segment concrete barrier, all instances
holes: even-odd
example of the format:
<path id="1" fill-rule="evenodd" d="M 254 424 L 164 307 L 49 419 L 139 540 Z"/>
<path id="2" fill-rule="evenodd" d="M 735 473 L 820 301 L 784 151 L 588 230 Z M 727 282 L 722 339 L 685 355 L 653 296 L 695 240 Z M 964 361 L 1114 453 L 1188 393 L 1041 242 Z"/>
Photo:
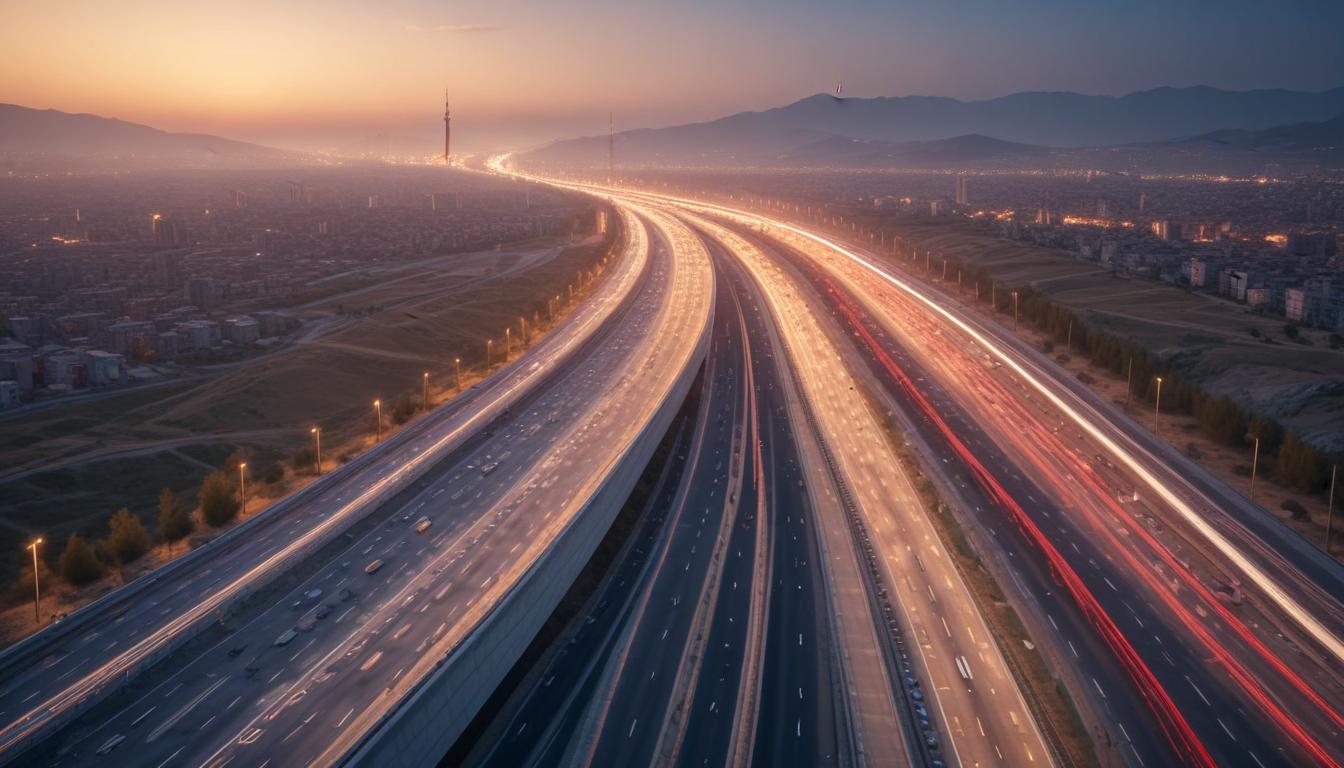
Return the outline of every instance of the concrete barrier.
<path id="1" fill-rule="evenodd" d="M 592 556 L 639 479 L 688 394 L 708 350 L 713 321 L 711 311 L 690 359 L 664 400 L 596 491 L 559 536 L 555 544 L 540 557 L 478 627 L 360 741 L 343 762 L 347 766 L 433 766 L 443 757 L 521 656 Z"/>

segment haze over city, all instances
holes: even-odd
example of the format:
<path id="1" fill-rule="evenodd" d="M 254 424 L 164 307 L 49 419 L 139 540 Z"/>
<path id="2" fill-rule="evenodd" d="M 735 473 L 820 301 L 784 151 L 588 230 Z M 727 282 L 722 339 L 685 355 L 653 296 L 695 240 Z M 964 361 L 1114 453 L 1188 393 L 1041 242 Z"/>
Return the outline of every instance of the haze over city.
<path id="1" fill-rule="evenodd" d="M 527 766 L 1344 767 L 1344 498 L 1344 5 L 1326 2 L 685 2 L 4 3 L 0 62 L 0 766 Z"/>

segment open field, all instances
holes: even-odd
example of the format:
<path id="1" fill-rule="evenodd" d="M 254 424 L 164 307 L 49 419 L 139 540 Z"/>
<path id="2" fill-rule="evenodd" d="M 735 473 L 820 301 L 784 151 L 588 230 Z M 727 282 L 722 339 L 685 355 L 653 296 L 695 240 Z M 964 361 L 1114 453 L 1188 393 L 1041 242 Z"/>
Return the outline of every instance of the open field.
<path id="1" fill-rule="evenodd" d="M 517 352 L 520 314 L 538 334 L 546 329 L 547 301 L 603 257 L 607 244 L 595 238 L 574 246 L 558 241 L 537 241 L 488 252 L 452 255 L 368 273 L 355 285 L 343 278 L 341 291 L 303 306 L 305 321 L 324 329 L 284 348 L 237 363 L 212 367 L 209 375 L 184 381 L 181 385 L 144 390 L 37 411 L 5 423 L 0 448 L 0 551 L 23 553 L 23 543 L 39 533 L 47 539 L 44 555 L 53 568 L 68 535 L 103 536 L 109 515 L 123 505 L 139 516 L 154 537 L 159 489 L 166 487 L 185 495 L 190 508 L 202 478 L 236 452 L 247 458 L 250 474 L 278 464 L 282 477 L 268 485 L 255 475 L 249 493 L 249 511 L 260 509 L 263 497 L 277 498 L 307 479 L 295 476 L 290 457 L 310 444 L 309 427 L 321 426 L 324 461 L 339 461 L 358 452 L 371 439 L 374 425 L 372 400 L 384 402 L 385 431 L 392 426 L 392 402 L 404 394 L 420 405 L 422 372 L 430 373 L 430 399 L 436 403 L 455 393 L 453 357 L 461 357 L 464 385 L 476 379 L 484 362 L 487 339 L 494 337 L 497 356 L 509 326 Z M 23 613 L 31 630 L 30 595 L 5 592 L 9 613 Z M 13 584 L 23 558 L 0 558 L 0 583 Z M 135 566 L 141 570 L 161 560 L 160 546 Z M 69 597 L 84 602 L 97 585 Z M 7 616 L 0 620 L 5 635 L 11 634 Z"/>

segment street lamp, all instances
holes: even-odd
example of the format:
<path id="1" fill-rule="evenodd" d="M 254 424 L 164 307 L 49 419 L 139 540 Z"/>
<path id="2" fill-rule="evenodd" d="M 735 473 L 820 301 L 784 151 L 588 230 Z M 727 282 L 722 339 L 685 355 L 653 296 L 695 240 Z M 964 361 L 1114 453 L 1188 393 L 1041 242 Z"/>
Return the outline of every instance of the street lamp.
<path id="1" fill-rule="evenodd" d="M 1014 317 L 1014 332 L 1016 333 L 1018 329 L 1018 291 L 1014 290 L 1011 294 L 1013 299 Z"/>
<path id="2" fill-rule="evenodd" d="M 375 399 L 373 403 L 376 413 L 376 442 L 381 442 L 381 426 L 382 422 L 381 411 L 381 400 Z"/>
<path id="3" fill-rule="evenodd" d="M 1330 549 L 1333 516 L 1333 499 L 1334 499 L 1338 465 L 1332 465 L 1331 483 L 1328 498 L 1328 509 L 1325 544 L 1325 549 L 1328 555 Z"/>
<path id="4" fill-rule="evenodd" d="M 1161 376 L 1155 377 L 1157 385 L 1155 403 L 1154 430 L 1155 435 L 1159 434 L 1160 404 L 1161 387 L 1163 380 Z"/>
<path id="5" fill-rule="evenodd" d="M 320 438 L 320 428 L 313 426 L 310 430 L 314 437 L 315 443 L 315 456 L 316 474 L 320 476 L 322 471 L 321 449 Z"/>
<path id="6" fill-rule="evenodd" d="M 454 357 L 455 373 L 455 382 L 456 388 L 459 392 L 462 389 L 460 362 L 460 357 Z"/>
<path id="7" fill-rule="evenodd" d="M 504 360 L 507 361 L 511 353 L 511 327 L 506 329 L 506 333 L 504 353 Z"/>
<path id="8" fill-rule="evenodd" d="M 492 359 L 493 339 L 488 339 L 487 344 L 487 370 L 491 369 L 492 363 Z"/>
<path id="9" fill-rule="evenodd" d="M 240 498 L 241 514 L 246 516 L 246 497 L 245 470 L 247 466 L 247 462 L 241 462 L 239 466 Z"/>
<path id="10" fill-rule="evenodd" d="M 1128 359 L 1127 374 L 1127 388 L 1125 402 L 1126 407 L 1128 406 L 1132 392 L 1133 354 L 1131 354 Z"/>
<path id="11" fill-rule="evenodd" d="M 1251 470 L 1249 495 L 1249 499 L 1253 504 L 1254 498 L 1255 481 L 1258 463 L 1259 438 L 1255 436 L 1254 441 L 1253 463 Z"/>
<path id="12" fill-rule="evenodd" d="M 422 395 L 423 409 L 427 412 L 429 409 L 429 404 L 427 388 L 428 384 L 429 373 L 427 371 L 422 374 Z"/>
<path id="13" fill-rule="evenodd" d="M 33 573 L 35 592 L 35 621 L 40 624 L 40 594 L 39 571 L 37 547 L 43 543 L 43 539 L 39 537 L 32 542 L 28 547 L 32 552 L 33 558 Z"/>

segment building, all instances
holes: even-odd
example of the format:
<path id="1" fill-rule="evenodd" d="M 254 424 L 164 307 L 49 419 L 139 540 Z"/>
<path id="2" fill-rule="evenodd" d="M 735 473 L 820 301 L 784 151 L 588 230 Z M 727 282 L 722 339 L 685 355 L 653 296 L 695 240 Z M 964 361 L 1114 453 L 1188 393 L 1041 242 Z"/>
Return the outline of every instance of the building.
<path id="1" fill-rule="evenodd" d="M 150 356 L 157 351 L 157 330 L 153 322 L 145 321 L 128 321 L 111 324 L 105 329 L 106 345 L 110 351 L 123 356 L 144 358 Z"/>
<path id="2" fill-rule="evenodd" d="M 124 383 L 124 375 L 123 356 L 99 350 L 89 350 L 83 354 L 87 386 L 103 386 Z"/>
<path id="3" fill-rule="evenodd" d="M 958 175 L 956 178 L 955 197 L 955 201 L 957 205 L 965 206 L 969 204 L 968 187 L 968 178 L 964 175 Z"/>
<path id="4" fill-rule="evenodd" d="M 184 353 L 205 350 L 218 346 L 221 339 L 221 333 L 219 323 L 208 320 L 190 320 L 178 324 L 175 329 L 177 333 L 179 352 Z"/>
<path id="5" fill-rule="evenodd" d="M 187 301 L 204 312 L 209 312 L 216 308 L 221 302 L 223 292 L 222 287 L 215 279 L 207 277 L 193 277 L 187 281 Z"/>
<path id="6" fill-rule="evenodd" d="M 0 409 L 5 409 L 17 406 L 19 403 L 20 390 L 17 382 L 10 380 L 0 380 Z"/>
<path id="7" fill-rule="evenodd" d="M 1246 303 L 1250 306 L 1256 308 L 1265 308 L 1269 306 L 1271 299 L 1271 290 L 1268 288 L 1249 288 L 1246 292 Z"/>
<path id="8" fill-rule="evenodd" d="M 1152 229 L 1154 235 L 1163 240 L 1180 240 L 1182 236 L 1181 224 L 1167 220 L 1158 220 L 1153 222 Z"/>
<path id="9" fill-rule="evenodd" d="M 1191 286 L 1201 288 L 1205 287 L 1207 282 L 1207 262 L 1199 258 L 1192 258 L 1190 261 L 1189 278 Z"/>
<path id="10" fill-rule="evenodd" d="M 254 344 L 260 337 L 260 324 L 255 320 L 249 317 L 227 318 L 223 324 L 223 335 L 232 343 L 240 346 Z"/>

